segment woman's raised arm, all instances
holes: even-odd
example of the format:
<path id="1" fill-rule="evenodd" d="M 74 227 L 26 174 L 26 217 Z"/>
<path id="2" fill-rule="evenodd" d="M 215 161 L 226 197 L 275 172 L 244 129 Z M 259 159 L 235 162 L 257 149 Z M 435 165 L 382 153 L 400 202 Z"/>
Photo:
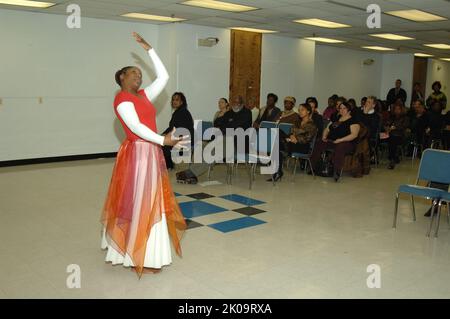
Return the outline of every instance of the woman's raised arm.
<path id="1" fill-rule="evenodd" d="M 154 65 L 157 78 L 149 86 L 144 89 L 146 95 L 149 100 L 152 101 L 157 98 L 164 88 L 169 80 L 169 76 L 167 71 L 164 65 L 155 51 L 140 35 L 134 32 L 133 35 L 138 43 L 147 51 Z"/>

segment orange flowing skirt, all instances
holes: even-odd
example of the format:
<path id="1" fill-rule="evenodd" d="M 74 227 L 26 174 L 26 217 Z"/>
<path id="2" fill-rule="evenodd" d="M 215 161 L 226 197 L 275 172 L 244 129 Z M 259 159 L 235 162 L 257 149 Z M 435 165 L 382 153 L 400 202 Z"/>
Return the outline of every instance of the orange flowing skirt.
<path id="1" fill-rule="evenodd" d="M 142 140 L 127 140 L 122 143 L 119 149 L 101 219 L 103 224 L 108 245 L 121 254 L 130 256 L 134 267 L 140 277 L 144 269 L 144 262 L 145 256 L 152 247 L 146 247 L 153 226 L 163 220 L 162 215 L 164 214 L 171 240 L 177 254 L 181 257 L 181 247 L 180 243 L 183 233 L 186 228 L 186 223 L 172 190 L 161 146 Z"/>

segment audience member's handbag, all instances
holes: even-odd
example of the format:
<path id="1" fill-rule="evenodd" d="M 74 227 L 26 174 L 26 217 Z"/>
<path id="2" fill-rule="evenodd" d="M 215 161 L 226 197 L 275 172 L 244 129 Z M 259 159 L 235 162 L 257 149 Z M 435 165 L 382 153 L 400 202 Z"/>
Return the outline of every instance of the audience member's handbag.
<path id="1" fill-rule="evenodd" d="M 178 183 L 189 184 L 197 184 L 198 182 L 198 181 L 197 177 L 193 174 L 191 170 L 188 169 L 177 173 L 176 174 L 176 179 Z"/>

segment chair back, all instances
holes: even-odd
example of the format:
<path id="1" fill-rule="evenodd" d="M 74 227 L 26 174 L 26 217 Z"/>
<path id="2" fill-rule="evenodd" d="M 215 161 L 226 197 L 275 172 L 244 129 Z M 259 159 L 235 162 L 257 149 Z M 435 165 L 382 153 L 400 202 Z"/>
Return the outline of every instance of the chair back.
<path id="1" fill-rule="evenodd" d="M 266 121 L 262 121 L 260 124 L 260 128 L 265 128 L 269 129 L 278 127 L 277 126 L 277 123 L 275 122 Z"/>
<path id="2" fill-rule="evenodd" d="M 433 149 L 427 149 L 423 152 L 420 164 L 418 174 L 417 181 L 422 180 L 430 181 L 445 184 L 450 184 L 450 151 L 439 150 Z"/>
<path id="3" fill-rule="evenodd" d="M 279 123 L 278 128 L 282 131 L 287 135 L 289 136 L 291 133 L 293 128 L 293 124 L 289 123 Z"/>
<path id="4" fill-rule="evenodd" d="M 211 139 L 205 139 L 204 137 L 204 133 L 205 133 L 207 129 L 209 129 L 213 127 L 213 122 L 209 121 L 201 121 L 202 125 L 202 140 L 207 141 Z"/>

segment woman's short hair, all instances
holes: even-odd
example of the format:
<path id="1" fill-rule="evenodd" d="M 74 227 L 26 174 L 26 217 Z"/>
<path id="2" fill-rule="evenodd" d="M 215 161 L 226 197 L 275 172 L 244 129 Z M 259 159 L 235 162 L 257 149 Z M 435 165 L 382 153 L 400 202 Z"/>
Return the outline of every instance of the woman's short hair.
<path id="1" fill-rule="evenodd" d="M 276 104 L 278 100 L 278 96 L 277 95 L 273 93 L 269 93 L 267 96 L 267 99 L 271 98 L 275 99 L 274 100 Z"/>
<path id="2" fill-rule="evenodd" d="M 306 103 L 309 104 L 311 102 L 313 102 L 315 104 L 315 108 L 319 107 L 318 106 L 318 99 L 317 101 L 316 97 L 309 97 L 306 99 Z"/>
<path id="3" fill-rule="evenodd" d="M 119 70 L 115 73 L 115 79 L 116 83 L 120 86 L 122 86 L 121 81 L 121 75 L 126 73 L 129 69 L 133 68 L 133 66 L 126 66 Z"/>
<path id="4" fill-rule="evenodd" d="M 442 87 L 442 86 L 440 82 L 441 81 L 435 81 L 434 83 L 433 81 L 432 88 L 433 90 L 436 84 L 439 88 L 440 91 Z"/>

